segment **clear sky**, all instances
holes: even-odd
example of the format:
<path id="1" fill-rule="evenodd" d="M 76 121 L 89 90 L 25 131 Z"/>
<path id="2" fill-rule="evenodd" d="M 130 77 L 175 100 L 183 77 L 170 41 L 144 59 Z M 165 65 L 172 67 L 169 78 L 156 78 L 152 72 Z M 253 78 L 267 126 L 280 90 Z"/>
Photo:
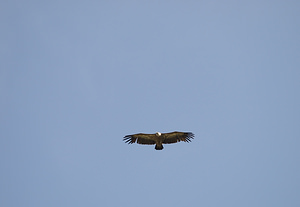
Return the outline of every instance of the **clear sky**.
<path id="1" fill-rule="evenodd" d="M 0 68 L 0 206 L 6 207 L 113 206 L 165 206 L 250 207 L 281 206 L 296 207 L 300 205 L 300 1 L 91 1 L 30 1 L 2 1 L 0 8 Z M 139 133 L 169 132 L 174 130 L 193 132 L 196 138 L 190 143 L 179 143 L 165 146 L 163 151 L 155 151 L 154 146 L 128 145 L 121 141 L 125 135 Z"/>

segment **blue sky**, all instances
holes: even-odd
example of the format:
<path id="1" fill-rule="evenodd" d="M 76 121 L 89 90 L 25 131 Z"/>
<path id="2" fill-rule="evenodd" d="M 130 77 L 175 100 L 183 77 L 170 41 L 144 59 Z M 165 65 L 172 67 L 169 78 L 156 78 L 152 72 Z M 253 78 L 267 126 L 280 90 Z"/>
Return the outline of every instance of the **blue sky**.
<path id="1" fill-rule="evenodd" d="M 230 1 L 147 1 L 48 1 L 9 1 L 1 3 L 0 14 L 1 31 L 0 84 L 0 163 L 0 206 L 24 206 L 196 206 L 300 206 L 300 170 L 299 166 L 300 122 L 300 3 L 296 1 L 250 1 L 246 2 Z M 154 146 L 128 145 L 121 140 L 125 135 L 137 133 L 171 132 L 176 130 L 193 132 L 196 138 L 190 143 L 181 143 L 165 146 L 163 151 L 155 151 Z"/>

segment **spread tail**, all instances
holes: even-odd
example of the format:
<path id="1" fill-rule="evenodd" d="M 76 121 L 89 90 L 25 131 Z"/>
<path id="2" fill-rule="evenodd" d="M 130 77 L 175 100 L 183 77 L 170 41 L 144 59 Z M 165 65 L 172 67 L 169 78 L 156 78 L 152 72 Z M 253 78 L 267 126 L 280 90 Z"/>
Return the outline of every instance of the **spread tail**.
<path id="1" fill-rule="evenodd" d="M 161 144 L 159 145 L 155 145 L 155 149 L 158 150 L 162 150 L 163 149 L 163 145 Z"/>

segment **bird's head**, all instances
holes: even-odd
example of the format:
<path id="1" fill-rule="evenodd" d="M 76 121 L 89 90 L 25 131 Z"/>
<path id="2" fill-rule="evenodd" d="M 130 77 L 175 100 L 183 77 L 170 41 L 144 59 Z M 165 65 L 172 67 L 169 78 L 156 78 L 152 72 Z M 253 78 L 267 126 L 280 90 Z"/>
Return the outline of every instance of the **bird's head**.
<path id="1" fill-rule="evenodd" d="M 160 132 L 156 132 L 156 136 L 161 136 L 161 133 Z"/>

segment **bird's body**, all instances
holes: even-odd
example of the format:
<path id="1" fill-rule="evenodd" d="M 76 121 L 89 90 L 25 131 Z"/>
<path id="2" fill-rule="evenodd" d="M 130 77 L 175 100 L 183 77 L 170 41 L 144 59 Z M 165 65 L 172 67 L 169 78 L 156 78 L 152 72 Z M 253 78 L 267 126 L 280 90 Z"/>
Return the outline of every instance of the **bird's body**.
<path id="1" fill-rule="evenodd" d="M 132 144 L 136 142 L 139 144 L 148 145 L 154 145 L 155 143 L 155 148 L 156 150 L 160 150 L 164 149 L 162 144 L 167 144 L 176 143 L 182 141 L 187 142 L 191 142 L 191 138 L 192 140 L 194 136 L 194 134 L 190 132 L 179 132 L 175 131 L 175 132 L 166 133 L 162 133 L 158 132 L 154 134 L 146 134 L 142 133 L 130 135 L 125 136 L 123 140 L 128 144 Z"/>

